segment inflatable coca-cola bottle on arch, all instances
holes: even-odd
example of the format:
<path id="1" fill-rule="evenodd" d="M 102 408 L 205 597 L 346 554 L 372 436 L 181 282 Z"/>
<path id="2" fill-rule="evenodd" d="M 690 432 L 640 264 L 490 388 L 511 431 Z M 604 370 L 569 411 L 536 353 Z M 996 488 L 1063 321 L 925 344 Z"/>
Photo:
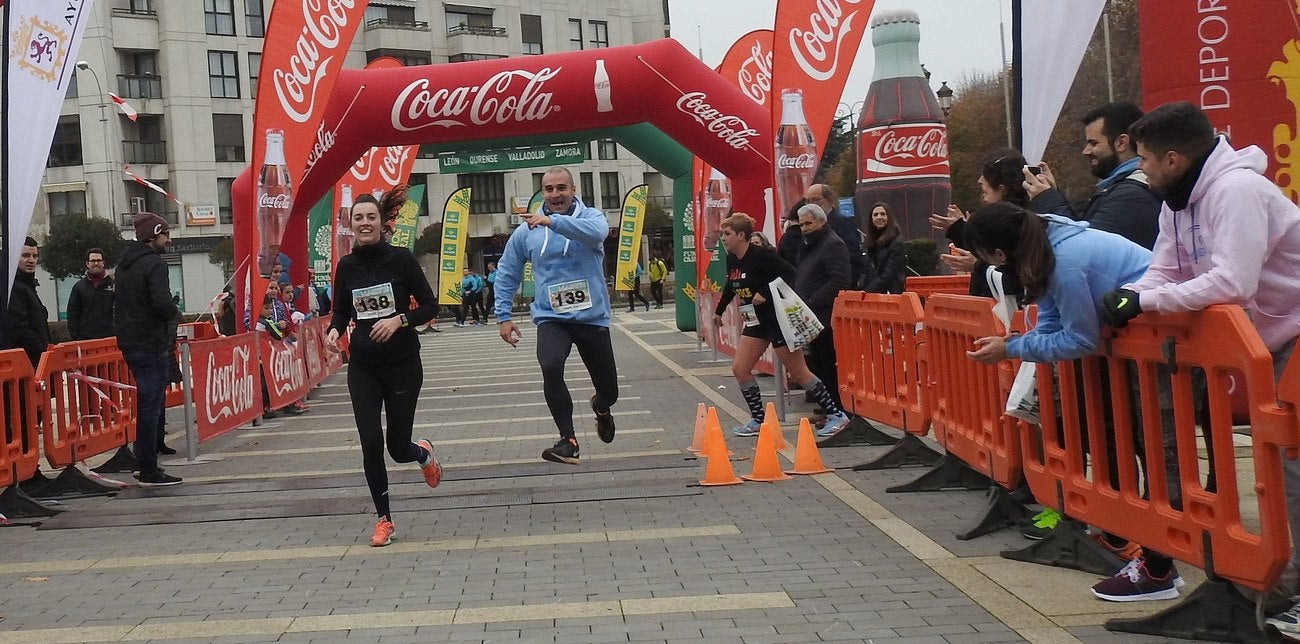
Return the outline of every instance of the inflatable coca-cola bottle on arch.
<path id="1" fill-rule="evenodd" d="M 855 201 L 859 227 L 866 231 L 872 206 L 877 202 L 885 202 L 907 238 L 930 236 L 929 214 L 945 212 L 951 196 L 950 170 L 946 129 L 937 100 L 926 79 L 919 60 L 920 20 L 914 11 L 902 9 L 878 12 L 870 22 L 875 55 L 875 69 L 858 126 L 858 178 Z"/>

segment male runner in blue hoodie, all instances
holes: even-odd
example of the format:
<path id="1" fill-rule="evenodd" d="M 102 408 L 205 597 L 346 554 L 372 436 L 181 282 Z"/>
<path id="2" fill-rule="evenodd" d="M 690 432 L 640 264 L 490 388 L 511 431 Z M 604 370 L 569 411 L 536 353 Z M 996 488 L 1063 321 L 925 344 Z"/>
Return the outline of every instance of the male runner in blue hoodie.
<path id="1" fill-rule="evenodd" d="M 523 215 L 527 226 L 519 226 L 512 234 L 498 264 L 494 306 L 501 338 L 514 347 L 522 334 L 511 318 L 511 303 L 523 277 L 524 263 L 531 262 L 537 296 L 531 306 L 531 317 L 537 328 L 537 357 L 542 371 L 545 400 L 560 433 L 560 440 L 542 453 L 543 460 L 578 465 L 579 449 L 573 426 L 573 401 L 564 379 L 565 362 L 575 344 L 597 392 L 589 401 L 596 416 L 598 437 L 607 444 L 613 441 L 616 426 L 609 410 L 618 397 L 617 374 L 609 331 L 610 305 L 603 268 L 604 241 L 610 228 L 603 212 L 585 205 L 576 196 L 571 171 L 558 166 L 547 171 L 542 178 L 543 205 L 540 212 Z"/>

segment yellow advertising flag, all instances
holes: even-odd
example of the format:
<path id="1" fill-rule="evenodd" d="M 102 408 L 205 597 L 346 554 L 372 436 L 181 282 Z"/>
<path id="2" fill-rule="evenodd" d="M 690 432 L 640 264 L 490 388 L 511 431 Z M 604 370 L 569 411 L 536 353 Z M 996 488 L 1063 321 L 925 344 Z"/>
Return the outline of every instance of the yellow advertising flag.
<path id="1" fill-rule="evenodd" d="M 628 191 L 623 202 L 622 214 L 619 229 L 615 286 L 615 291 L 627 291 L 635 289 L 638 283 L 636 272 L 639 259 L 640 242 L 648 198 L 648 184 L 641 184 Z"/>
<path id="2" fill-rule="evenodd" d="M 439 304 L 445 306 L 460 305 L 462 301 L 461 284 L 463 278 L 462 271 L 465 264 L 465 255 L 468 239 L 468 220 L 470 207 L 471 189 L 467 187 L 454 192 L 448 197 L 444 209 L 439 269 L 438 298 Z"/>

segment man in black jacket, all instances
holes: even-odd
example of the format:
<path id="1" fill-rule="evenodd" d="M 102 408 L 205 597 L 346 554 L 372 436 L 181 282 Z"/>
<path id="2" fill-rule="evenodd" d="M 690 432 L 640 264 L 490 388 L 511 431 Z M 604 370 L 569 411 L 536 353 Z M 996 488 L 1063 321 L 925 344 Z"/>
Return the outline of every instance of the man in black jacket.
<path id="1" fill-rule="evenodd" d="M 3 318 L 3 345 L 5 349 L 21 348 L 25 350 L 34 370 L 38 364 L 42 354 L 50 344 L 50 335 L 48 323 L 48 311 L 41 301 L 36 289 L 35 273 L 39 252 L 36 241 L 31 237 L 26 237 L 20 256 L 8 305 Z"/>
<path id="2" fill-rule="evenodd" d="M 835 348 L 832 336 L 831 317 L 834 303 L 840 291 L 850 288 L 851 270 L 850 256 L 843 241 L 828 225 L 828 216 L 819 205 L 809 204 L 798 209 L 798 218 L 802 239 L 796 270 L 795 291 L 819 319 L 825 329 L 807 346 L 806 359 L 809 368 L 825 385 L 832 399 L 840 406 Z"/>
<path id="3" fill-rule="evenodd" d="M 72 341 L 105 338 L 115 336 L 113 323 L 114 283 L 112 277 L 106 274 L 104 253 L 100 248 L 90 248 L 86 255 L 86 275 L 74 285 L 68 300 L 68 327 Z"/>
<path id="4" fill-rule="evenodd" d="M 137 434 L 134 446 L 141 470 L 136 477 L 144 486 L 173 485 L 181 482 L 180 478 L 168 475 L 159 468 L 157 458 L 157 439 L 158 415 L 162 413 L 171 360 L 170 352 L 175 340 L 170 322 L 180 315 L 169 286 L 168 267 L 160 255 L 170 240 L 168 223 L 156 214 L 139 212 L 133 221 L 137 240 L 128 244 L 118 264 L 114 320 L 118 345 L 137 385 Z"/>
<path id="5" fill-rule="evenodd" d="M 1034 212 L 1063 214 L 1089 223 L 1091 227 L 1120 235 L 1148 249 L 1153 248 L 1158 231 L 1158 218 L 1161 208 L 1161 200 L 1151 189 L 1143 172 L 1137 169 L 1138 162 L 1136 146 L 1128 134 L 1129 127 L 1144 115 L 1139 107 L 1130 103 L 1119 102 L 1104 105 L 1093 110 L 1080 119 L 1084 127 L 1085 144 L 1082 153 L 1089 158 L 1092 174 L 1098 178 L 1097 191 L 1087 204 L 1082 214 L 1076 212 L 1056 188 L 1053 176 L 1044 163 L 1042 173 L 1036 175 L 1026 172 L 1025 187 L 1031 197 L 1030 208 Z"/>
<path id="6" fill-rule="evenodd" d="M 825 214 L 826 220 L 830 227 L 843 241 L 847 252 L 851 271 L 849 289 L 860 289 L 866 270 L 866 263 L 863 254 L 861 235 L 856 219 L 843 216 L 838 212 L 836 195 L 827 184 L 813 184 L 805 191 L 805 199 L 810 204 L 817 205 Z"/>

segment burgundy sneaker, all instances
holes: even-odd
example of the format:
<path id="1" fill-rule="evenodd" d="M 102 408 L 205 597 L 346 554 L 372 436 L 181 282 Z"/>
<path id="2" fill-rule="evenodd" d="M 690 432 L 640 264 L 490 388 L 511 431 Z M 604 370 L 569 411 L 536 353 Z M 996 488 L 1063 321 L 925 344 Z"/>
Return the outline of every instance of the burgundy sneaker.
<path id="1" fill-rule="evenodd" d="M 1174 599 L 1179 596 L 1176 583 L 1179 579 L 1176 569 L 1172 567 L 1165 577 L 1159 578 L 1152 576 L 1147 569 L 1143 558 L 1139 557 L 1130 561 L 1125 567 L 1111 577 L 1102 580 L 1092 587 L 1093 594 L 1103 600 L 1117 602 L 1130 602 Z"/>

